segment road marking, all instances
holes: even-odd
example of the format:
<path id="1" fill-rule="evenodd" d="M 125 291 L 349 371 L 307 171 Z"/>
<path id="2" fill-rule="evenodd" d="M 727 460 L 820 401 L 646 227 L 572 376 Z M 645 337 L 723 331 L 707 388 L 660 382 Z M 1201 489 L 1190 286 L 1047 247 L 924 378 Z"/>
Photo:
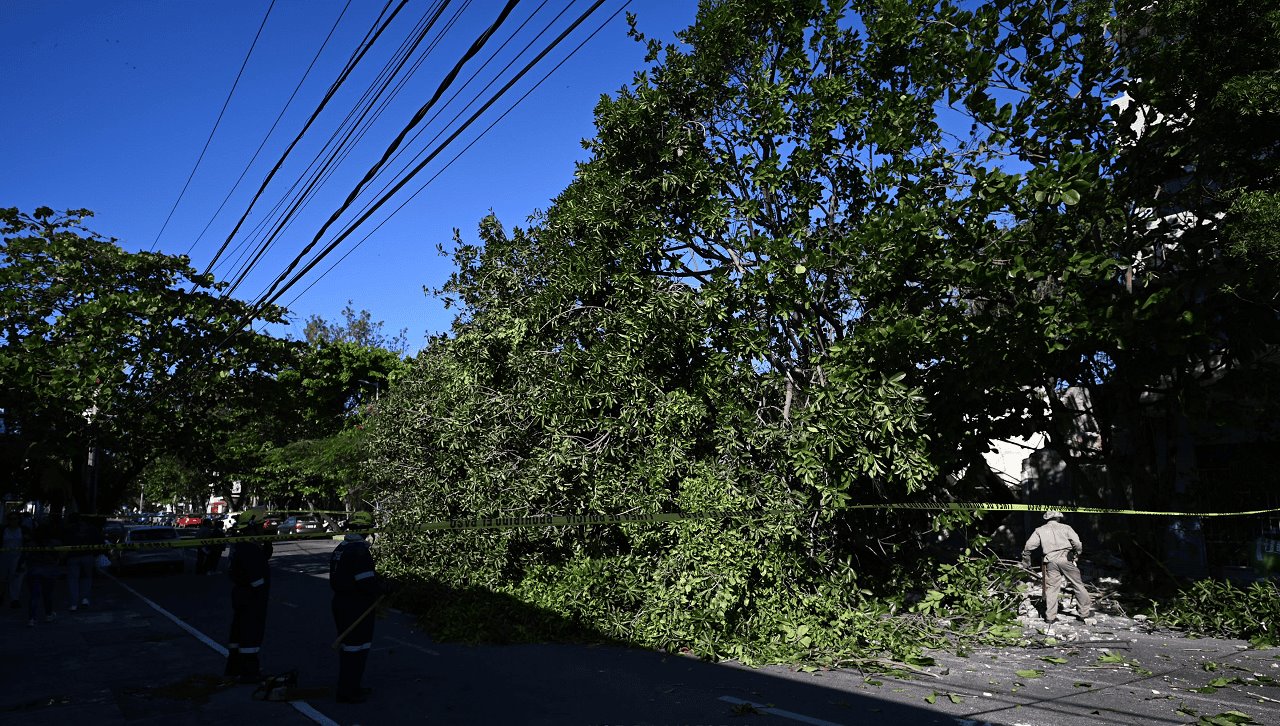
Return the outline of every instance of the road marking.
<path id="1" fill-rule="evenodd" d="M 168 611 L 133 588 L 108 573 L 102 572 L 108 577 L 125 589 L 139 598 L 152 608 L 225 658 L 228 654 L 227 649 L 211 639 L 200 631 L 186 623 L 175 615 Z"/>
<path id="2" fill-rule="evenodd" d="M 298 711 L 316 723 L 322 726 L 339 726 L 338 722 L 334 721 L 326 716 L 304 701 L 289 701 L 290 704 Z"/>
<path id="3" fill-rule="evenodd" d="M 382 639 L 389 640 L 400 644 L 406 647 L 410 647 L 433 656 L 439 656 L 440 653 L 430 649 L 390 636 L 382 636 Z"/>
<path id="4" fill-rule="evenodd" d="M 718 700 L 737 705 L 747 705 L 760 712 L 785 718 L 817 726 L 842 726 L 841 724 L 771 707 L 730 696 L 721 696 Z"/>

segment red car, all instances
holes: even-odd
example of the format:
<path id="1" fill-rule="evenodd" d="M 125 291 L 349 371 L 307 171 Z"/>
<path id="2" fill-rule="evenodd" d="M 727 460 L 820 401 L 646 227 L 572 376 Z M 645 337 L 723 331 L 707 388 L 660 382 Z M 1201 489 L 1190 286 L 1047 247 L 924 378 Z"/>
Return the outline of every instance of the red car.
<path id="1" fill-rule="evenodd" d="M 179 528 L 190 527 L 198 527 L 203 519 L 203 515 L 193 514 L 183 514 L 176 517 L 174 526 Z"/>

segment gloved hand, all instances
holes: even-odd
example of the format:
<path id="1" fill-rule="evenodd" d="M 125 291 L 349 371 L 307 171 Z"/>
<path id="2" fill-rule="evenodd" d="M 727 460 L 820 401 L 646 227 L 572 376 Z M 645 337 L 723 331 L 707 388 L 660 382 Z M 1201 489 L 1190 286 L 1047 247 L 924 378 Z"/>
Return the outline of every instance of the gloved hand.
<path id="1" fill-rule="evenodd" d="M 1032 566 L 1030 553 L 1024 552 L 1022 558 L 1021 563 L 1023 567 L 1028 568 Z"/>

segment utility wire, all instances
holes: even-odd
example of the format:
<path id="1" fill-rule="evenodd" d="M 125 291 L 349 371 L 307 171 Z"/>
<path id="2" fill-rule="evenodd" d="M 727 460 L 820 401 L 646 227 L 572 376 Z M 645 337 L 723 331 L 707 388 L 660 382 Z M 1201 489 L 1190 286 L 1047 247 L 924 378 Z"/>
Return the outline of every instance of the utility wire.
<path id="1" fill-rule="evenodd" d="M 364 177 L 349 194 L 347 198 L 314 235 L 313 239 L 271 284 L 265 295 L 270 296 L 297 266 L 301 260 L 316 246 L 332 224 L 350 207 L 359 193 L 376 174 L 411 130 L 416 126 L 455 79 L 462 68 L 485 44 L 503 23 L 520 0 L 508 0 L 497 18 L 472 44 L 441 82 L 432 97 L 419 110 L 383 154 L 382 158 L 367 171 Z"/>
<path id="2" fill-rule="evenodd" d="M 277 289 L 275 283 L 254 305 L 272 305 L 290 288 L 294 285 L 389 200 L 455 139 L 573 31 L 602 5 L 605 0 L 597 0 L 551 43 L 523 68 L 443 142 L 434 149 L 404 177 L 374 203 L 358 218 L 354 220 L 302 269 L 293 276 L 284 286 Z M 318 240 L 318 236 L 276 282 L 281 282 Z"/>
<path id="3" fill-rule="evenodd" d="M 314 68 L 318 60 L 329 43 L 350 6 L 352 0 L 347 0 L 343 8 L 299 81 L 243 170 L 207 223 L 188 248 L 185 254 L 190 255 L 194 248 L 204 236 L 222 211 L 251 168 Z"/>
<path id="4" fill-rule="evenodd" d="M 328 90 L 318 106 L 286 149 L 260 186 L 246 209 L 209 264 L 207 269 L 212 269 L 238 231 L 267 186 L 281 167 L 288 156 L 354 69 L 403 7 L 407 4 L 408 0 L 400 0 L 399 4 L 378 28 L 372 32 L 372 36 L 367 35 L 364 41 Z M 382 13 L 386 12 L 385 6 Z"/>
<path id="5" fill-rule="evenodd" d="M 367 114 L 367 103 L 371 97 L 376 97 L 382 90 L 375 91 L 381 82 L 384 89 L 393 64 L 411 49 L 412 33 L 400 45 L 359 98 L 334 132 L 306 166 L 299 177 L 290 186 L 266 214 L 255 225 L 249 235 L 238 242 L 231 254 L 236 255 L 236 261 L 230 265 L 233 270 L 245 270 L 240 266 L 252 267 L 251 263 L 244 262 L 247 248 L 257 248 L 262 242 L 249 243 L 256 238 L 261 240 L 271 225 L 281 228 L 287 228 L 292 210 L 285 212 L 282 218 L 272 221 L 307 177 L 322 183 L 332 171 L 328 166 L 333 163 L 334 154 L 341 154 L 338 163 L 350 150 L 342 148 L 345 141 L 337 142 L 338 134 L 351 125 L 358 125 L 360 120 L 353 121 L 357 116 L 357 109 L 365 108 Z M 427 18 L 432 12 L 429 8 L 415 26 L 415 31 L 428 22 Z M 306 191 L 298 193 L 308 195 L 301 203 L 306 204 L 315 188 L 309 187 Z M 374 122 L 368 119 L 366 127 Z M 437 5 L 437 12 L 443 9 Z M 363 112 L 358 118 L 364 119 Z M 350 138 L 349 130 L 346 138 Z M 234 271 L 230 276 L 238 274 Z M 224 298 L 230 294 L 224 293 Z"/>
<path id="6" fill-rule="evenodd" d="M 235 91 L 274 6 L 276 0 L 272 0 L 247 53 L 220 111 L 191 172 L 150 247 L 150 252 L 154 250 L 189 186 L 212 140 Z"/>
<path id="7" fill-rule="evenodd" d="M 449 100 L 439 106 L 425 123 L 420 125 L 409 142 L 416 143 L 421 136 L 463 93 L 471 84 L 507 47 L 541 11 L 550 0 L 544 0 L 484 62 L 471 75 L 463 85 L 455 90 Z M 516 64 L 519 60 L 570 8 L 566 6 L 550 21 L 499 71 L 493 76 L 483 88 L 473 94 L 470 100 L 431 139 L 428 144 L 436 142 L 448 131 L 485 92 L 500 80 L 503 74 Z M 411 147 L 403 145 L 393 156 L 392 161 L 398 160 Z M 376 176 L 381 176 L 389 170 L 384 166 Z M 409 167 L 406 163 L 399 174 Z"/>
<path id="8" fill-rule="evenodd" d="M 327 268 L 287 303 L 286 307 L 291 307 L 308 292 L 354 252 L 376 232 L 429 186 L 455 162 L 508 115 L 611 22 L 629 5 L 630 0 L 626 0 L 617 10 L 540 79 L 524 93 L 462 149 L 393 210 L 380 222 L 362 237 L 336 261 Z"/>
<path id="9" fill-rule="evenodd" d="M 314 111 L 303 130 L 295 138 L 289 149 L 296 145 L 308 126 L 313 122 L 347 77 L 357 65 L 408 0 L 402 0 L 388 18 L 387 13 L 391 6 L 393 0 L 388 0 L 347 62 L 340 76 L 330 87 L 319 108 Z M 246 305 L 249 309 L 247 317 L 242 317 L 236 329 L 207 349 L 210 356 L 215 356 L 243 330 L 246 318 L 250 320 L 261 315 L 265 308 Z M 180 354 L 175 357 L 175 366 L 201 345 L 201 341 L 191 339 Z M 234 229 L 214 256 L 206 270 L 210 272 L 214 269 L 219 258 L 226 249 L 235 233 Z M 238 222 L 236 228 L 245 220 L 257 199 L 270 180 L 269 175 Z M 271 172 L 275 173 L 283 163 L 289 152 L 287 149 Z"/>
<path id="10" fill-rule="evenodd" d="M 334 148 L 308 185 L 276 224 L 267 239 L 261 244 L 252 258 L 241 270 L 236 279 L 224 293 L 224 297 L 234 292 L 271 247 L 296 213 L 310 198 L 325 173 L 344 158 L 346 153 L 343 149 L 349 150 L 353 145 L 351 138 L 354 133 L 361 138 L 385 106 L 385 102 L 374 117 L 364 121 L 374 106 L 364 105 L 364 99 L 369 98 L 371 103 L 384 94 L 394 78 L 401 72 L 416 48 L 429 33 L 447 6 L 447 2 L 439 5 L 437 10 L 428 21 L 418 26 L 420 30 L 412 42 L 407 41 L 402 45 L 403 53 L 397 53 L 398 60 L 393 68 L 388 64 L 378 78 L 385 78 L 377 92 L 370 95 L 371 87 L 362 98 L 360 103 L 364 109 L 346 132 L 344 138 L 334 146 L 334 135 L 324 148 Z M 435 42 L 429 47 L 434 48 Z M 353 110 L 348 119 L 352 118 Z"/>

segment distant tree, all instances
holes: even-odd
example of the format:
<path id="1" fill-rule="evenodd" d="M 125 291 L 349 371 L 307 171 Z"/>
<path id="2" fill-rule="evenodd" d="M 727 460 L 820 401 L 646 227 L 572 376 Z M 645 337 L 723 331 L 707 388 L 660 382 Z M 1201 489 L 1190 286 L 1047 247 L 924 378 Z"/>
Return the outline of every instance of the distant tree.
<path id="1" fill-rule="evenodd" d="M 348 300 L 347 304 L 342 311 L 343 321 L 331 323 L 318 315 L 312 315 L 307 320 L 303 332 L 306 343 L 313 344 L 346 342 L 368 347 L 382 348 L 402 356 L 408 351 L 407 338 L 407 328 L 400 330 L 396 335 L 388 337 L 382 333 L 384 321 L 372 321 L 372 314 L 367 310 L 355 311 L 352 305 L 352 301 Z"/>
<path id="2" fill-rule="evenodd" d="M 5 416 L 3 475 L 34 496 L 48 471 L 62 471 L 83 507 L 93 478 L 84 473 L 89 449 L 107 453 L 112 464 L 130 475 L 111 479 L 125 482 L 153 456 L 183 440 L 225 392 L 227 382 L 269 373 L 285 359 L 286 345 L 253 331 L 253 321 L 283 322 L 283 310 L 273 307 L 259 310 L 222 294 L 224 285 L 190 267 L 188 259 L 149 252 L 128 253 L 115 242 L 84 229 L 88 210 L 70 210 L 62 215 L 43 207 L 28 213 L 0 208 L 0 404 Z"/>

